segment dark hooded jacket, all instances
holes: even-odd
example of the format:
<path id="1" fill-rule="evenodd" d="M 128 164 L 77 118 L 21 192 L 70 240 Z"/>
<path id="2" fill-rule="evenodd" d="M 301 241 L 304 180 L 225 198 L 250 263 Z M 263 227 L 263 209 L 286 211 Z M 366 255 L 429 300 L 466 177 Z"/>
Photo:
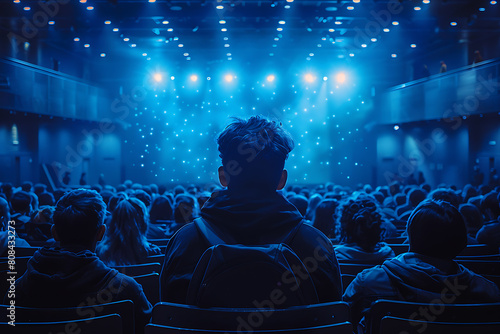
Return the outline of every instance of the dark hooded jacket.
<path id="1" fill-rule="evenodd" d="M 134 305 L 136 328 L 141 329 L 151 318 L 152 306 L 147 299 L 140 285 L 132 278 L 120 273 L 116 270 L 108 267 L 91 251 L 80 248 L 52 248 L 44 247 L 36 252 L 28 263 L 28 269 L 16 282 L 16 291 L 15 300 L 17 306 L 44 308 L 77 307 L 123 300 L 132 300 Z"/>
<path id="2" fill-rule="evenodd" d="M 353 263 L 374 264 L 381 264 L 386 260 L 391 259 L 396 256 L 391 247 L 385 243 L 381 242 L 377 244 L 372 252 L 368 252 L 358 245 L 354 243 L 338 245 L 335 249 L 336 256 L 338 261 L 341 261 Z"/>
<path id="3" fill-rule="evenodd" d="M 381 265 L 362 271 L 347 288 L 342 299 L 350 304 L 353 323 L 357 323 L 364 315 L 374 300 L 382 299 L 400 300 L 414 302 L 429 303 L 436 300 L 445 303 L 455 304 L 460 303 L 477 303 L 500 302 L 500 291 L 494 283 L 471 271 L 454 261 L 433 258 L 415 253 L 404 253 L 391 260 L 386 261 Z"/>
<path id="4" fill-rule="evenodd" d="M 323 233 L 308 224 L 301 224 L 303 218 L 296 208 L 278 192 L 274 192 L 262 194 L 239 193 L 224 190 L 212 194 L 211 198 L 206 202 L 201 212 L 202 218 L 211 224 L 220 236 L 228 236 L 240 244 L 247 245 L 259 245 L 280 243 L 300 224 L 295 236 L 286 243 L 293 250 L 302 261 L 311 259 L 317 263 L 317 268 L 310 272 L 318 294 L 320 302 L 324 302 L 341 300 L 342 287 L 339 268 L 331 242 Z M 204 251 L 211 246 L 201 234 L 193 222 L 181 228 L 169 241 L 160 279 L 160 297 L 162 301 L 185 303 L 189 283 L 197 263 Z"/>

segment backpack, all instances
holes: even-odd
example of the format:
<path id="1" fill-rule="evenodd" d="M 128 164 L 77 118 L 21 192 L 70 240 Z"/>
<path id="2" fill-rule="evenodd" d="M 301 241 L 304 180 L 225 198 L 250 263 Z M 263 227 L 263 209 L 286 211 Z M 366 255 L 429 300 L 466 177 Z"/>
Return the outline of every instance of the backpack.
<path id="1" fill-rule="evenodd" d="M 302 222 L 279 244 L 255 245 L 245 245 L 237 244 L 230 236 L 220 236 L 212 225 L 198 217 L 194 223 L 210 247 L 204 252 L 197 264 L 188 288 L 186 303 L 200 307 L 225 307 L 281 309 L 293 306 L 315 304 L 319 302 L 314 284 L 306 268 L 300 259 L 286 243 L 294 237 Z"/>

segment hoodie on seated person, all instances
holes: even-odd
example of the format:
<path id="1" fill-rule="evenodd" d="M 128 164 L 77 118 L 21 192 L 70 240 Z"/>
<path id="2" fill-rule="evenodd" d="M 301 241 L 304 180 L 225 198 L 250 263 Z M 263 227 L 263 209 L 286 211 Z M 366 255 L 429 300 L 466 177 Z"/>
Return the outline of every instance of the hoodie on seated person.
<path id="1" fill-rule="evenodd" d="M 43 308 L 55 308 L 84 306 L 123 300 L 132 300 L 134 305 L 136 332 L 142 332 L 145 325 L 151 317 L 152 306 L 147 299 L 141 287 L 134 279 L 106 266 L 95 254 L 96 243 L 102 239 L 106 228 L 103 223 L 106 207 L 100 195 L 92 190 L 78 189 L 68 193 L 59 200 L 54 211 L 52 232 L 55 239 L 60 242 L 61 248 L 44 247 L 37 251 L 29 261 L 27 270 L 16 282 L 16 306 Z M 6 295 L 3 302 L 8 302 Z"/>
<path id="2" fill-rule="evenodd" d="M 371 303 L 379 299 L 388 299 L 412 302 L 429 303 L 437 300 L 441 302 L 450 304 L 500 302 L 500 290 L 494 283 L 471 271 L 453 260 L 467 245 L 467 229 L 463 218 L 455 206 L 445 202 L 428 199 L 419 204 L 412 213 L 408 221 L 407 230 L 409 238 L 409 251 L 370 269 L 363 270 L 347 288 L 342 299 L 350 304 L 353 324 L 356 324 L 365 314 L 369 310 Z"/>

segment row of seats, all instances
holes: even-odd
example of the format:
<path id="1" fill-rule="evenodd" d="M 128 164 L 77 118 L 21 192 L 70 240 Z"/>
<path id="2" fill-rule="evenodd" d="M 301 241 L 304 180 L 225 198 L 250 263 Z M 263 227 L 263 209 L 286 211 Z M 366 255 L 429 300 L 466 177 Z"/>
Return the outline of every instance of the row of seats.
<path id="1" fill-rule="evenodd" d="M 307 306 L 293 307 L 287 309 L 215 308 L 204 309 L 192 306 L 169 303 L 159 303 L 154 306 L 152 320 L 145 328 L 145 334 L 198 333 L 330 333 L 352 333 L 353 329 L 349 319 L 349 306 L 344 302 L 332 302 Z M 372 306 L 367 316 L 366 323 L 367 333 L 375 334 L 400 333 L 469 333 L 477 331 L 483 334 L 500 333 L 500 323 L 497 318 L 500 313 L 500 303 L 488 304 L 430 304 L 385 300 L 378 300 Z M 56 333 L 67 332 L 70 327 L 72 332 L 101 334 L 99 333 L 134 334 L 133 302 L 129 301 L 121 301 L 97 306 L 88 306 L 79 308 L 45 309 L 16 307 L 16 327 L 11 326 L 2 320 L 0 327 L 2 333 Z M 6 319 L 10 311 L 3 305 L 0 312 L 1 319 Z"/>

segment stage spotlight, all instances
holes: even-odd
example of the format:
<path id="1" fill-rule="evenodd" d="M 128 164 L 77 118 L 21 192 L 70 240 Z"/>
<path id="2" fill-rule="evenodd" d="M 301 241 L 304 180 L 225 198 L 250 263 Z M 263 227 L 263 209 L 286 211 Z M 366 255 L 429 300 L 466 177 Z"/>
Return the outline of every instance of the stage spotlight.
<path id="1" fill-rule="evenodd" d="M 328 79 L 327 75 L 326 77 L 325 75 L 323 78 L 323 81 L 327 81 Z"/>
<path id="2" fill-rule="evenodd" d="M 193 73 L 190 77 L 190 79 L 193 83 L 194 82 L 198 81 L 198 76 L 194 74 Z"/>
<path id="3" fill-rule="evenodd" d="M 315 81 L 315 77 L 310 73 L 307 73 L 304 77 L 304 78 L 307 83 L 311 83 Z"/>
<path id="4" fill-rule="evenodd" d="M 156 73 L 153 75 L 153 79 L 157 82 L 159 83 L 160 82 L 163 80 L 163 77 L 161 73 Z"/>
<path id="5" fill-rule="evenodd" d="M 267 76 L 266 80 L 271 83 L 272 82 L 274 82 L 275 78 L 275 76 L 271 74 Z"/>
<path id="6" fill-rule="evenodd" d="M 339 83 L 344 83 L 346 80 L 346 74 L 342 72 L 341 72 L 336 75 L 336 81 Z"/>
<path id="7" fill-rule="evenodd" d="M 399 125 L 394 125 L 394 129 L 395 131 L 399 130 L 400 126 L 399 128 Z"/>
<path id="8" fill-rule="evenodd" d="M 227 74 L 224 76 L 224 80 L 229 83 L 233 81 L 234 80 L 234 76 L 231 74 Z"/>

